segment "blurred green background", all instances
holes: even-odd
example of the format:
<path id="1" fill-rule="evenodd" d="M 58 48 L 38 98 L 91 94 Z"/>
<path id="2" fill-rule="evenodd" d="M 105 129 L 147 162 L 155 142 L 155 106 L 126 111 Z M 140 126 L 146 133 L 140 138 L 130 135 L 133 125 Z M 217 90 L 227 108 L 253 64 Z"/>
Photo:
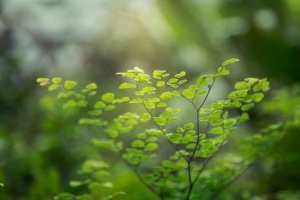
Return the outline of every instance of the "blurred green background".
<path id="1" fill-rule="evenodd" d="M 269 103 L 263 104 L 251 112 L 252 121 L 236 134 L 255 131 L 267 124 L 285 120 L 300 103 L 299 92 L 296 85 L 300 79 L 300 0 L 195 0 L 191 1 L 177 0 L 120 1 L 114 0 L 0 0 L 0 183 L 4 183 L 5 187 L 0 187 L 0 200 L 29 200 L 52 199 L 57 194 L 65 191 L 80 194 L 85 188 L 73 188 L 69 186 L 69 181 L 77 178 L 76 172 L 86 159 L 102 159 L 111 164 L 112 179 L 117 191 L 125 191 L 127 195 L 115 199 L 157 199 L 147 188 L 142 185 L 131 171 L 122 163 L 117 155 L 100 152 L 89 143 L 90 139 L 104 133 L 96 129 L 83 127 L 76 124 L 81 111 L 72 109 L 61 110 L 54 97 L 36 83 L 37 77 L 60 77 L 77 81 L 81 85 L 92 82 L 98 83 L 98 93 L 111 92 L 118 93 L 117 88 L 124 79 L 114 74 L 138 66 L 150 74 L 155 69 L 163 69 L 172 74 L 186 71 L 188 79 L 192 81 L 205 73 L 214 73 L 223 61 L 233 57 L 242 60 L 231 68 L 231 75 L 220 81 L 211 99 L 224 98 L 233 87 L 233 83 L 248 77 L 268 77 L 271 83 L 271 90 L 267 96 Z M 238 199 L 264 200 L 269 199 L 299 199 L 300 167 L 300 143 L 298 130 L 293 130 L 264 158 L 263 158 L 218 197 L 223 200 Z"/>

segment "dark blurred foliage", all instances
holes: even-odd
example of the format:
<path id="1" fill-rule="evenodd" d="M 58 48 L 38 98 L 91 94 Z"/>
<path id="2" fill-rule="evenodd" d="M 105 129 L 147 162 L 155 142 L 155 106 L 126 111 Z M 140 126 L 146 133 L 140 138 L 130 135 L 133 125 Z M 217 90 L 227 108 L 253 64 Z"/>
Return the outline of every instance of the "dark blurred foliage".
<path id="1" fill-rule="evenodd" d="M 116 77 L 115 73 L 137 65 L 150 73 L 155 69 L 165 69 L 171 73 L 177 73 L 183 70 L 187 72 L 189 79 L 193 80 L 203 73 L 214 71 L 223 61 L 232 57 L 240 58 L 241 62 L 233 69 L 231 78 L 227 78 L 220 86 L 223 90 L 214 94 L 213 99 L 220 98 L 231 88 L 234 82 L 250 76 L 267 77 L 271 80 L 271 88 L 276 89 L 296 84 L 300 79 L 300 2 L 296 0 L 214 0 L 174 1 L 168 0 L 143 2 L 139 1 L 123 2 L 107 0 L 91 1 L 52 0 L 36 1 L 0 0 L 0 166 L 0 182 L 4 183 L 5 187 L 0 187 L 0 199 L 50 199 L 55 195 L 63 191 L 82 192 L 84 188 L 71 188 L 68 183 L 77 176 L 76 171 L 86 159 L 103 159 L 115 164 L 110 169 L 116 174 L 113 178 L 117 190 L 127 192 L 125 199 L 136 199 L 143 193 L 145 198 L 153 199 L 149 191 L 140 184 L 137 179 L 133 179 L 133 173 L 123 169 L 125 165 L 117 165 L 120 161 L 118 157 L 108 153 L 102 154 L 92 147 L 88 141 L 93 137 L 101 137 L 101 131 L 77 126 L 78 115 L 84 115 L 85 110 L 60 110 L 54 96 L 45 95 L 45 88 L 40 88 L 35 81 L 37 77 L 52 77 L 57 76 L 78 81 L 82 85 L 92 82 L 99 84 L 99 93 L 111 91 L 116 93 L 116 89 L 122 81 L 122 77 Z M 281 191 L 292 194 L 298 190 L 300 176 L 297 167 L 299 163 L 299 139 L 298 130 L 293 130 L 271 151 L 269 156 L 256 165 L 219 197 L 227 200 L 234 197 L 244 199 L 272 199 Z M 260 112 L 266 105 L 252 112 L 253 122 L 247 126 L 245 132 L 255 131 L 270 123 L 286 119 L 277 116 L 288 115 L 292 110 L 287 107 L 300 105 L 300 100 L 296 98 L 289 98 L 289 92 L 285 103 L 273 105 L 271 110 Z M 281 108 L 287 108 L 286 112 L 280 112 Z"/>

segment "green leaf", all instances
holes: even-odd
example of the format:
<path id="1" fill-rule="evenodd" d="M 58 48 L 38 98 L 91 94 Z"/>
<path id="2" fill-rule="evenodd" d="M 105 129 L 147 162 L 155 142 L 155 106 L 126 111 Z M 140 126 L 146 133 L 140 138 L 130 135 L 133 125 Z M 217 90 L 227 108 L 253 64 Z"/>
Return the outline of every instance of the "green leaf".
<path id="1" fill-rule="evenodd" d="M 102 95 L 101 99 L 105 102 L 107 103 L 111 103 L 114 99 L 114 94 L 112 93 L 106 93 Z"/>
<path id="2" fill-rule="evenodd" d="M 155 103 L 157 103 L 161 101 L 159 98 L 150 98 L 149 101 Z"/>
<path id="3" fill-rule="evenodd" d="M 201 86 L 206 86 L 208 84 L 208 80 L 206 75 L 203 75 L 199 77 L 197 81 L 197 84 Z"/>
<path id="4" fill-rule="evenodd" d="M 164 118 L 168 118 L 172 115 L 168 112 L 164 112 L 159 115 L 159 116 Z"/>
<path id="5" fill-rule="evenodd" d="M 207 109 L 201 108 L 200 111 L 201 114 L 208 114 L 212 113 L 213 109 Z"/>
<path id="6" fill-rule="evenodd" d="M 97 85 L 95 83 L 91 83 L 89 84 L 85 87 L 88 91 L 89 90 L 97 89 Z"/>
<path id="7" fill-rule="evenodd" d="M 35 80 L 39 83 L 44 82 L 49 82 L 50 79 L 48 78 L 37 78 L 37 80 Z"/>
<path id="8" fill-rule="evenodd" d="M 228 111 L 227 111 L 223 114 L 223 118 L 226 119 L 228 118 Z"/>
<path id="9" fill-rule="evenodd" d="M 244 82 L 237 82 L 235 85 L 235 89 L 242 90 L 248 90 L 250 88 L 248 83 Z"/>
<path id="10" fill-rule="evenodd" d="M 222 109 L 224 106 L 224 104 L 220 103 L 212 103 L 210 106 L 210 108 L 215 109 Z"/>
<path id="11" fill-rule="evenodd" d="M 231 119 L 225 119 L 224 122 L 224 128 L 227 128 L 236 124 L 237 123 L 237 119 L 233 118 L 229 118 Z"/>
<path id="12" fill-rule="evenodd" d="M 64 88 L 70 90 L 68 89 L 72 89 L 78 84 L 76 82 L 67 80 L 66 82 L 65 80 L 64 87 Z"/>
<path id="13" fill-rule="evenodd" d="M 132 142 L 131 145 L 132 147 L 141 148 L 145 146 L 145 143 L 143 141 L 139 140 L 136 140 Z"/>
<path id="14" fill-rule="evenodd" d="M 48 89 L 50 91 L 56 90 L 60 85 L 54 84 L 53 84 L 49 86 Z"/>
<path id="15" fill-rule="evenodd" d="M 194 130 L 190 130 L 186 132 L 186 135 L 191 135 L 192 136 L 196 134 L 196 131 Z"/>
<path id="16" fill-rule="evenodd" d="M 96 109 L 101 108 L 99 109 L 104 108 L 106 107 L 106 104 L 105 103 L 101 101 L 97 101 L 94 105 L 95 110 Z"/>
<path id="17" fill-rule="evenodd" d="M 166 119 L 162 117 L 154 117 L 154 121 L 159 125 L 165 125 L 167 123 L 167 119 Z"/>
<path id="18" fill-rule="evenodd" d="M 90 125 L 101 126 L 101 122 L 100 119 L 92 119 L 84 118 L 80 118 L 78 123 L 81 124 L 86 125 Z"/>
<path id="19" fill-rule="evenodd" d="M 198 91 L 195 95 L 196 96 L 202 96 L 208 92 L 204 90 L 202 90 Z"/>
<path id="20" fill-rule="evenodd" d="M 175 109 L 171 112 L 172 114 L 173 115 L 178 113 L 182 110 L 179 109 Z"/>
<path id="21" fill-rule="evenodd" d="M 239 122 L 243 122 L 249 120 L 249 114 L 245 112 L 243 113 L 242 114 L 239 119 Z"/>
<path id="22" fill-rule="evenodd" d="M 154 70 L 153 75 L 155 76 L 159 76 L 166 72 L 165 70 Z"/>
<path id="23" fill-rule="evenodd" d="M 159 175 L 157 174 L 149 174 L 144 177 L 143 178 L 143 179 L 145 182 L 150 184 L 151 183 L 152 183 L 159 178 Z"/>
<path id="24" fill-rule="evenodd" d="M 161 94 L 160 97 L 162 100 L 171 99 L 172 98 L 172 94 L 169 92 L 165 92 Z"/>
<path id="25" fill-rule="evenodd" d="M 115 109 L 117 107 L 114 105 L 109 105 L 105 107 L 104 110 L 106 111 L 110 111 Z"/>
<path id="26" fill-rule="evenodd" d="M 173 133 L 167 135 L 167 136 L 170 141 L 174 143 L 179 143 L 182 138 L 182 134 L 178 133 L 172 134 Z"/>
<path id="27" fill-rule="evenodd" d="M 191 135 L 186 135 L 182 140 L 183 143 L 189 143 L 193 141 L 194 139 L 195 138 Z"/>
<path id="28" fill-rule="evenodd" d="M 193 129 L 195 127 L 193 123 L 187 123 L 189 124 L 185 124 L 184 127 L 186 129 Z"/>
<path id="29" fill-rule="evenodd" d="M 110 137 L 115 138 L 119 136 L 119 135 L 118 131 L 110 129 L 105 129 L 105 131 Z"/>
<path id="30" fill-rule="evenodd" d="M 187 79 L 182 79 L 184 80 L 181 80 L 177 83 L 180 85 L 185 84 L 183 83 L 187 82 Z"/>
<path id="31" fill-rule="evenodd" d="M 60 78 L 52 78 L 52 82 L 55 84 L 59 84 L 60 83 L 62 79 Z"/>
<path id="32" fill-rule="evenodd" d="M 194 143 L 190 144 L 189 144 L 185 147 L 188 149 L 195 149 L 196 148 L 196 144 Z"/>
<path id="33" fill-rule="evenodd" d="M 183 128 L 179 127 L 177 129 L 176 127 L 176 132 L 184 132 L 185 130 Z"/>
<path id="34" fill-rule="evenodd" d="M 184 76 L 185 76 L 186 72 L 184 71 L 183 70 L 180 74 L 176 74 L 175 77 L 179 79 L 180 78 Z"/>
<path id="35" fill-rule="evenodd" d="M 70 107 L 75 107 L 77 105 L 75 101 L 73 100 L 68 100 L 63 106 L 64 109 Z"/>
<path id="36" fill-rule="evenodd" d="M 77 99 L 85 99 L 85 96 L 81 94 L 76 93 L 75 96 Z"/>
<path id="37" fill-rule="evenodd" d="M 195 96 L 195 91 L 188 89 L 187 89 L 183 91 L 182 94 L 185 98 L 194 98 Z"/>
<path id="38" fill-rule="evenodd" d="M 145 113 L 140 116 L 140 121 L 142 122 L 146 122 L 151 119 L 151 115 L 149 113 Z"/>
<path id="39" fill-rule="evenodd" d="M 175 117 L 170 117 L 172 118 L 167 119 L 167 123 L 169 123 L 173 122 L 178 121 L 179 118 Z"/>
<path id="40" fill-rule="evenodd" d="M 170 83 L 175 83 L 179 80 L 176 78 L 172 78 L 167 81 Z"/>
<path id="41" fill-rule="evenodd" d="M 223 132 L 223 128 L 221 127 L 214 127 L 216 128 L 212 128 L 210 131 L 211 134 L 222 134 Z"/>
<path id="42" fill-rule="evenodd" d="M 167 112 L 172 112 L 172 108 L 169 107 L 167 108 L 166 109 Z"/>
<path id="43" fill-rule="evenodd" d="M 157 137 L 149 137 L 146 141 L 146 143 L 155 142 L 158 140 Z"/>
<path id="44" fill-rule="evenodd" d="M 250 104 L 246 104 L 241 107 L 242 112 L 243 111 L 247 111 L 254 107 L 255 104 L 253 103 L 248 103 Z"/>
<path id="45" fill-rule="evenodd" d="M 197 90 L 199 87 L 199 85 L 195 84 L 194 85 L 190 85 L 189 88 L 191 90 Z"/>
<path id="46" fill-rule="evenodd" d="M 180 93 L 179 92 L 175 90 L 176 91 L 172 91 L 172 95 L 173 97 L 176 96 L 180 96 Z"/>
<path id="47" fill-rule="evenodd" d="M 131 103 L 142 103 L 144 101 L 140 98 L 135 98 L 137 99 L 131 99 L 133 100 L 129 102 Z"/>
<path id="48" fill-rule="evenodd" d="M 146 86 L 141 90 L 144 92 L 150 92 L 154 90 L 156 90 L 156 88 L 150 86 Z"/>
<path id="49" fill-rule="evenodd" d="M 97 94 L 96 91 L 92 91 L 88 93 L 88 96 L 93 96 Z"/>
<path id="50" fill-rule="evenodd" d="M 158 148 L 158 144 L 154 143 L 148 143 L 144 149 L 144 151 L 154 151 Z"/>
<path id="51" fill-rule="evenodd" d="M 144 154 L 142 150 L 135 149 L 129 148 L 126 149 L 126 150 L 129 155 L 136 156 L 142 156 Z"/>
<path id="52" fill-rule="evenodd" d="M 167 105 L 167 103 L 163 102 L 159 103 L 158 102 L 157 107 L 166 107 Z"/>
<path id="53" fill-rule="evenodd" d="M 119 89 L 123 89 L 136 88 L 136 86 L 137 85 L 128 83 L 124 83 L 120 85 L 119 88 Z"/>
<path id="54" fill-rule="evenodd" d="M 163 81 L 158 81 L 156 85 L 158 87 L 164 87 L 165 86 L 165 82 Z"/>
<path id="55" fill-rule="evenodd" d="M 255 93 L 253 96 L 253 101 L 255 102 L 259 102 L 264 98 L 264 94 L 262 93 Z"/>
<path id="56" fill-rule="evenodd" d="M 237 62 L 240 60 L 236 58 L 232 58 L 228 60 L 227 59 L 224 63 L 223 61 L 222 67 L 229 65 L 227 64 L 233 64 L 231 63 Z"/>
<path id="57" fill-rule="evenodd" d="M 154 103 L 147 101 L 144 102 L 145 107 L 147 107 L 149 109 L 154 109 L 156 105 Z"/>
<path id="58" fill-rule="evenodd" d="M 70 200 L 75 198 L 74 195 L 67 193 L 62 193 L 54 197 L 54 200 Z"/>
<path id="59" fill-rule="evenodd" d="M 147 136 L 147 134 L 145 133 L 140 133 L 136 136 L 140 139 L 145 139 Z"/>
<path id="60" fill-rule="evenodd" d="M 162 74 L 162 77 L 166 77 L 170 75 L 168 74 Z"/>
<path id="61" fill-rule="evenodd" d="M 88 114 L 91 115 L 101 115 L 103 113 L 102 110 L 92 110 L 94 111 L 89 111 Z"/>

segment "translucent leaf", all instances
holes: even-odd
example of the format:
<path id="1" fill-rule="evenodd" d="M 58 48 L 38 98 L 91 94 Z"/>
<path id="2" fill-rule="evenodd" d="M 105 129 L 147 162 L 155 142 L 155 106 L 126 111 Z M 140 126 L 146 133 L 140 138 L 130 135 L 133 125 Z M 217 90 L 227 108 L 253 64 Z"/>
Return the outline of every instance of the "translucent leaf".
<path id="1" fill-rule="evenodd" d="M 140 98 L 135 98 L 137 99 L 133 99 L 129 102 L 132 103 L 142 103 L 144 101 Z"/>
<path id="2" fill-rule="evenodd" d="M 190 85 L 189 88 L 191 90 L 197 90 L 199 87 L 199 85 L 195 84 L 194 85 Z"/>
<path id="3" fill-rule="evenodd" d="M 100 108 L 105 108 L 106 106 L 106 104 L 104 102 L 100 101 L 99 101 L 95 103 L 94 106 L 95 109 Z"/>
<path id="4" fill-rule="evenodd" d="M 169 92 L 165 92 L 161 94 L 160 97 L 162 100 L 171 99 L 172 98 L 172 94 Z"/>
<path id="5" fill-rule="evenodd" d="M 194 139 L 195 138 L 191 135 L 186 135 L 182 140 L 183 143 L 189 143 L 193 141 Z"/>
<path id="6" fill-rule="evenodd" d="M 238 61 L 240 60 L 236 58 L 232 58 L 228 60 L 227 59 L 224 63 L 223 61 L 222 67 L 227 66 L 227 65 Z"/>
<path id="7" fill-rule="evenodd" d="M 228 111 L 227 111 L 223 114 L 223 118 L 226 119 L 228 118 Z"/>
<path id="8" fill-rule="evenodd" d="M 85 87 L 88 91 L 89 90 L 97 89 L 97 85 L 95 83 L 91 83 L 89 84 Z"/>
<path id="9" fill-rule="evenodd" d="M 139 140 L 136 140 L 132 142 L 131 145 L 133 147 L 141 148 L 145 146 L 145 143 L 143 141 Z"/>
<path id="10" fill-rule="evenodd" d="M 75 96 L 77 99 L 85 99 L 85 96 L 81 94 L 76 93 Z"/>
<path id="11" fill-rule="evenodd" d="M 201 114 L 208 114 L 212 113 L 213 109 L 207 109 L 201 108 L 200 111 Z"/>
<path id="12" fill-rule="evenodd" d="M 176 91 L 172 91 L 172 96 L 180 96 L 180 93 L 179 92 L 175 90 Z"/>
<path id="13" fill-rule="evenodd" d="M 168 74 L 162 74 L 162 77 L 166 77 L 170 75 Z"/>
<path id="14" fill-rule="evenodd" d="M 144 149 L 144 151 L 154 151 L 158 148 L 158 144 L 154 143 L 148 143 Z"/>
<path id="15" fill-rule="evenodd" d="M 185 147 L 188 149 L 195 149 L 196 148 L 196 144 L 194 143 L 190 144 L 189 144 Z"/>
<path id="16" fill-rule="evenodd" d="M 51 82 L 43 81 L 45 82 L 40 82 L 40 86 L 45 86 L 49 84 Z"/>
<path id="17" fill-rule="evenodd" d="M 157 107 L 166 107 L 167 105 L 167 103 L 163 102 L 159 103 L 158 102 Z"/>
<path id="18" fill-rule="evenodd" d="M 196 131 L 194 130 L 189 130 L 187 133 L 186 131 L 186 135 L 191 135 L 192 136 L 196 134 Z"/>
<path id="19" fill-rule="evenodd" d="M 167 81 L 170 83 L 175 83 L 179 80 L 176 78 L 172 78 Z"/>
<path id="20" fill-rule="evenodd" d="M 126 150 L 129 155 L 136 156 L 142 156 L 144 154 L 142 150 L 135 149 L 129 148 L 126 149 Z"/>
<path id="21" fill-rule="evenodd" d="M 105 129 L 105 131 L 110 137 L 115 138 L 119 136 L 119 135 L 118 131 L 110 129 Z"/>
<path id="22" fill-rule="evenodd" d="M 117 107 L 114 105 L 109 105 L 105 107 L 104 110 L 107 111 L 111 111 L 115 109 Z"/>
<path id="23" fill-rule="evenodd" d="M 159 98 L 150 98 L 149 101 L 155 103 L 157 103 L 161 101 Z"/>
<path id="24" fill-rule="evenodd" d="M 123 89 L 136 88 L 136 86 L 137 85 L 128 83 L 124 83 L 120 85 L 119 88 L 119 89 Z"/>
<path id="25" fill-rule="evenodd" d="M 123 96 L 122 101 L 129 101 L 130 100 L 129 97 L 124 97 Z"/>
<path id="26" fill-rule="evenodd" d="M 180 85 L 185 84 L 183 83 L 187 82 L 187 79 L 182 79 L 184 80 L 181 80 L 177 83 Z"/>
<path id="27" fill-rule="evenodd" d="M 183 128 L 179 127 L 177 129 L 176 127 L 176 132 L 184 132 L 185 130 Z"/>
<path id="28" fill-rule="evenodd" d="M 37 80 L 35 80 L 39 83 L 44 82 L 49 82 L 50 79 L 48 78 L 37 78 Z"/>
<path id="29" fill-rule="evenodd" d="M 178 113 L 182 110 L 179 109 L 175 109 L 171 112 L 172 114 L 173 115 Z"/>
<path id="30" fill-rule="evenodd" d="M 224 128 L 227 128 L 236 124 L 237 122 L 238 121 L 234 118 L 230 118 L 232 119 L 225 119 L 224 122 Z"/>
<path id="31" fill-rule="evenodd" d="M 202 96 L 208 92 L 204 90 L 202 90 L 198 91 L 195 95 L 196 96 Z"/>
<path id="32" fill-rule="evenodd" d="M 153 75 L 155 76 L 159 76 L 166 72 L 165 70 L 154 70 Z"/>
<path id="33" fill-rule="evenodd" d="M 156 85 L 157 87 L 161 87 L 165 86 L 165 82 L 163 81 L 158 81 Z"/>
<path id="34" fill-rule="evenodd" d="M 137 67 L 134 67 L 134 71 L 136 72 L 143 73 L 145 72 L 141 69 Z"/>
<path id="35" fill-rule="evenodd" d="M 147 108 L 152 109 L 156 108 L 155 107 L 155 104 L 151 102 L 147 101 L 145 101 L 144 104 Z"/>
<path id="36" fill-rule="evenodd" d="M 168 85 L 174 89 L 177 89 L 179 86 L 176 84 L 168 83 Z"/>
<path id="37" fill-rule="evenodd" d="M 249 84 L 245 82 L 237 82 L 235 85 L 235 89 L 244 90 L 248 90 L 249 88 Z"/>
<path id="38" fill-rule="evenodd" d="M 64 87 L 66 89 L 72 89 L 78 84 L 76 82 L 67 80 L 66 82 L 65 80 Z"/>
<path id="39" fill-rule="evenodd" d="M 249 114 L 245 112 L 243 113 L 242 114 L 239 119 L 239 122 L 243 122 L 249 120 Z"/>
<path id="40" fill-rule="evenodd" d="M 241 107 L 242 112 L 243 111 L 247 111 L 254 107 L 255 104 L 253 103 L 249 103 L 251 104 L 246 104 Z"/>
<path id="41" fill-rule="evenodd" d="M 107 103 L 111 103 L 114 99 L 114 94 L 112 93 L 106 93 L 102 95 L 101 99 L 105 102 Z"/>
<path id="42" fill-rule="evenodd" d="M 113 186 L 114 185 L 110 182 L 107 182 L 102 184 L 103 187 L 112 188 Z"/>
<path id="43" fill-rule="evenodd" d="M 149 113 L 145 113 L 140 116 L 140 121 L 142 122 L 146 122 L 151 119 L 151 115 Z"/>
<path id="44" fill-rule="evenodd" d="M 100 126 L 101 124 L 101 123 L 100 119 L 92 119 L 84 118 L 80 118 L 78 123 L 80 124 L 87 125 L 93 125 Z"/>
<path id="45" fill-rule="evenodd" d="M 188 89 L 187 89 L 183 91 L 182 94 L 185 98 L 194 98 L 195 96 L 195 91 Z"/>
<path id="46" fill-rule="evenodd" d="M 172 115 L 168 112 L 164 112 L 159 115 L 159 116 L 164 118 L 168 118 Z"/>
<path id="47" fill-rule="evenodd" d="M 96 91 L 92 91 L 88 93 L 88 96 L 93 96 L 97 94 Z"/>
<path id="48" fill-rule="evenodd" d="M 255 93 L 253 96 L 253 101 L 255 102 L 259 102 L 264 98 L 264 94 L 262 93 Z"/>
<path id="49" fill-rule="evenodd" d="M 75 107 L 77 105 L 75 101 L 73 100 L 68 100 L 63 106 L 64 109 L 70 107 Z"/>
<path id="50" fill-rule="evenodd" d="M 175 117 L 172 117 L 168 119 L 167 122 L 168 123 L 169 123 L 173 122 L 178 121 L 179 118 Z"/>
<path id="51" fill-rule="evenodd" d="M 189 124 L 185 124 L 184 127 L 186 129 L 193 129 L 195 127 L 193 123 L 187 123 Z"/>
<path id="52" fill-rule="evenodd" d="M 152 142 L 156 142 L 158 140 L 157 137 L 149 137 L 146 141 L 147 143 Z"/>
<path id="53" fill-rule="evenodd" d="M 185 76 L 186 72 L 184 71 L 183 70 L 180 74 L 176 74 L 175 76 L 176 78 L 180 78 L 184 76 Z"/>
<path id="54" fill-rule="evenodd" d="M 216 128 L 212 128 L 210 131 L 211 134 L 222 134 L 223 132 L 223 128 L 221 127 L 214 127 Z"/>
<path id="55" fill-rule="evenodd" d="M 54 200 L 67 200 L 74 199 L 74 195 L 67 193 L 62 193 L 54 197 Z"/>
<path id="56" fill-rule="evenodd" d="M 167 121 L 165 118 L 161 117 L 154 117 L 154 121 L 159 125 L 164 125 L 168 122 Z"/>
<path id="57" fill-rule="evenodd" d="M 136 136 L 140 139 L 145 139 L 147 136 L 147 134 L 145 133 L 140 133 Z"/>
<path id="58" fill-rule="evenodd" d="M 59 86 L 60 85 L 54 84 L 53 84 L 49 86 L 48 89 L 50 91 L 56 90 Z"/>
<path id="59" fill-rule="evenodd" d="M 166 109 L 167 112 L 172 112 L 172 108 L 169 107 L 167 108 Z"/>
<path id="60" fill-rule="evenodd" d="M 208 80 L 206 76 L 207 75 L 203 75 L 199 77 L 197 81 L 197 84 L 201 86 L 206 86 L 208 84 Z"/>
<path id="61" fill-rule="evenodd" d="M 179 143 L 182 138 L 182 134 L 178 133 L 174 133 L 176 134 L 168 134 L 167 136 L 170 141 L 174 143 Z"/>
<path id="62" fill-rule="evenodd" d="M 222 109 L 224 106 L 224 104 L 217 103 L 213 103 L 209 106 L 213 109 Z"/>
<path id="63" fill-rule="evenodd" d="M 76 105 L 80 107 L 86 107 L 87 105 L 87 101 L 84 100 L 80 100 L 76 102 Z"/>
<path id="64" fill-rule="evenodd" d="M 230 73 L 230 71 L 225 69 L 221 71 L 220 74 L 225 75 L 229 75 Z"/>
<path id="65" fill-rule="evenodd" d="M 141 90 L 144 92 L 149 92 L 157 89 L 155 88 L 150 86 L 146 86 Z"/>
<path id="66" fill-rule="evenodd" d="M 103 113 L 102 110 L 92 110 L 94 111 L 89 111 L 88 114 L 91 115 L 101 115 Z"/>
<path id="67" fill-rule="evenodd" d="M 59 84 L 60 83 L 62 79 L 60 78 L 52 78 L 52 82 L 55 84 Z"/>

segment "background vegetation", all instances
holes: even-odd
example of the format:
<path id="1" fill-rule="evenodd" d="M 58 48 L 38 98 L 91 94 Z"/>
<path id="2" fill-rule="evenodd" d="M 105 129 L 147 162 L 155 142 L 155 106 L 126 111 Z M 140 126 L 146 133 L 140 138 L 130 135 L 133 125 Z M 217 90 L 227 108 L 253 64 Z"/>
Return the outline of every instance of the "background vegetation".
<path id="1" fill-rule="evenodd" d="M 237 145 L 240 138 L 244 135 L 253 133 L 266 125 L 287 119 L 300 104 L 298 84 L 300 77 L 300 2 L 296 0 L 196 0 L 187 2 L 182 0 L 175 1 L 167 0 L 138 1 L 92 0 L 81 1 L 63 0 L 26 1 L 12 0 L 0 0 L 0 178 L 0 183 L 4 183 L 4 187 L 0 187 L 0 199 L 30 200 L 35 199 L 51 199 L 57 194 L 64 191 L 80 193 L 86 189 L 82 187 L 70 187 L 69 181 L 80 176 L 75 173 L 86 159 L 103 159 L 110 164 L 111 177 L 115 186 L 113 190 L 127 192 L 126 196 L 118 197 L 122 199 L 155 199 L 156 197 L 142 185 L 131 171 L 113 154 L 99 152 L 89 143 L 90 139 L 102 133 L 96 129 L 77 126 L 77 116 L 82 111 L 69 109 L 61 110 L 53 96 L 44 96 L 44 92 L 35 81 L 39 77 L 51 77 L 56 76 L 76 80 L 81 84 L 95 82 L 100 86 L 99 93 L 114 92 L 123 80 L 114 73 L 137 66 L 150 73 L 155 69 L 163 69 L 174 74 L 183 70 L 187 72 L 188 80 L 195 80 L 202 74 L 213 73 L 223 60 L 233 57 L 241 58 L 231 76 L 218 83 L 211 96 L 212 100 L 223 98 L 232 88 L 232 83 L 251 76 L 260 78 L 268 77 L 271 83 L 271 88 L 266 101 L 251 112 L 252 121 L 240 129 L 233 140 L 228 146 Z M 293 130 L 263 159 L 249 170 L 225 191 L 221 194 L 220 199 L 299 199 L 299 179 L 299 129 Z M 185 110 L 187 118 L 189 110 Z"/>

